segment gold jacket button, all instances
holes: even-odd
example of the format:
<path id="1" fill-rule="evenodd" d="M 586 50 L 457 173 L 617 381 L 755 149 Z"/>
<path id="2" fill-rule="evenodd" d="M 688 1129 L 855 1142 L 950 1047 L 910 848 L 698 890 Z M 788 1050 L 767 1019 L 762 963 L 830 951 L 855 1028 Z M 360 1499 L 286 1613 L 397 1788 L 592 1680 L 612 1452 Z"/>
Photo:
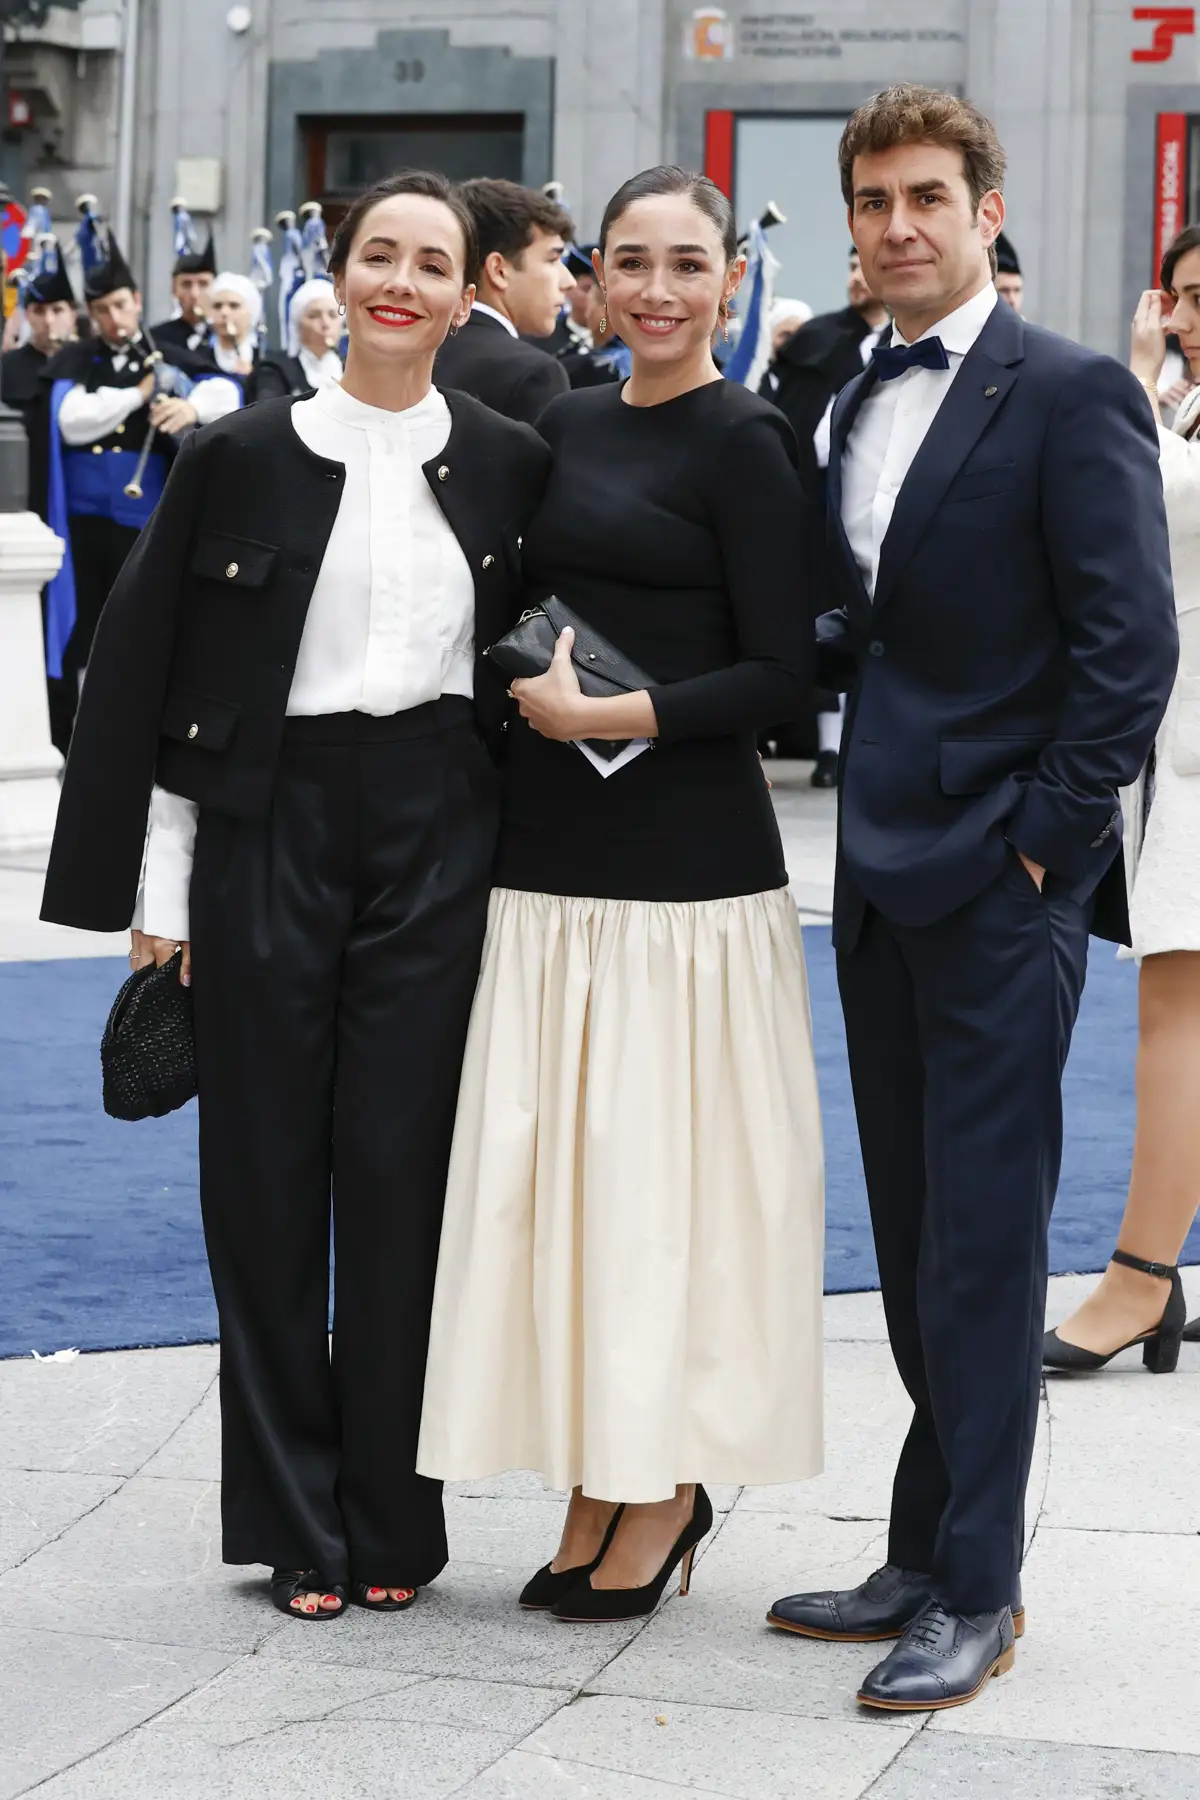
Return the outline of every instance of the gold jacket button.
<path id="1" fill-rule="evenodd" d="M 232 580 L 236 577 L 239 571 L 239 564 L 235 561 L 229 563 L 226 568 L 225 573 L 227 578 Z"/>
<path id="2" fill-rule="evenodd" d="M 187 735 L 189 740 L 193 740 L 199 735 L 199 727 L 197 723 L 192 723 L 189 728 Z"/>
<path id="3" fill-rule="evenodd" d="M 484 557 L 482 564 L 483 569 L 485 570 L 493 566 L 495 560 L 493 555 L 489 554 Z"/>
<path id="4" fill-rule="evenodd" d="M 92 445 L 92 454 L 103 455 L 103 446 L 99 444 Z"/>
<path id="5" fill-rule="evenodd" d="M 450 472 L 447 465 L 441 465 L 437 471 L 437 477 L 440 482 L 446 482 Z"/>
<path id="6" fill-rule="evenodd" d="M 124 423 L 118 423 L 115 428 L 116 435 L 124 435 L 126 428 Z"/>

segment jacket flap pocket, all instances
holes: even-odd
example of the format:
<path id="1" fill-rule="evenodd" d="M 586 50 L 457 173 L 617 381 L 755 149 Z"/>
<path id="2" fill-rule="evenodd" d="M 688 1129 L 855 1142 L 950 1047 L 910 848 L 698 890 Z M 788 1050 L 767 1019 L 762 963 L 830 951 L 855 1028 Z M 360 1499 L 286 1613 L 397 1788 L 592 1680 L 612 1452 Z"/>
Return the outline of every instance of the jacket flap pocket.
<path id="1" fill-rule="evenodd" d="M 182 688 L 174 688 L 168 693 L 161 722 L 162 735 L 210 751 L 221 751 L 228 745 L 240 715 L 240 706 Z"/>
<path id="2" fill-rule="evenodd" d="M 1009 776 L 1018 773 L 1030 774 L 1035 770 L 1039 754 L 1047 741 L 1045 737 L 1021 735 L 942 739 L 939 745 L 939 774 L 941 790 L 948 795 L 967 795 L 987 792 Z"/>
<path id="3" fill-rule="evenodd" d="M 222 582 L 228 587 L 260 589 L 269 578 L 280 552 L 275 547 L 225 533 L 202 531 L 199 535 L 189 570 L 193 575 Z"/>

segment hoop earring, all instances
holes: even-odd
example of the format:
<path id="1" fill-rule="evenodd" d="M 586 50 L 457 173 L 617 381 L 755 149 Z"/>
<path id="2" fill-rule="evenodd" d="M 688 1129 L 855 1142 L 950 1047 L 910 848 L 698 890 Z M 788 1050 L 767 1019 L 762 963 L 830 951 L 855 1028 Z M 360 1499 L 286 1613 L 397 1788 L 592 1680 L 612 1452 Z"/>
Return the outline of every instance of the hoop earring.
<path id="1" fill-rule="evenodd" d="M 448 336 L 452 338 L 457 336 L 459 329 L 459 325 L 455 323 L 450 326 Z"/>
<path id="2" fill-rule="evenodd" d="M 339 303 L 337 308 L 339 316 L 344 317 L 346 314 L 346 306 L 345 302 Z"/>

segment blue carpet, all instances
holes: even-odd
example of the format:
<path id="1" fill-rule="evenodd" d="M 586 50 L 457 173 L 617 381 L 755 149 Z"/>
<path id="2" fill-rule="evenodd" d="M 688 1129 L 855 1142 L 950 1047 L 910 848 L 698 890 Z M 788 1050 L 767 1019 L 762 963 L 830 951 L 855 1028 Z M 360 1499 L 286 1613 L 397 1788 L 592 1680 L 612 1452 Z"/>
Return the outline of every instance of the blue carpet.
<path id="1" fill-rule="evenodd" d="M 0 1357 L 74 1346 L 85 1349 L 213 1340 L 217 1324 L 204 1256 L 196 1196 L 194 1104 L 168 1119 L 131 1125 L 110 1120 L 102 1112 L 97 1045 L 111 999 L 125 973 L 121 960 L 0 964 L 0 1247 L 4 1300 L 0 1304 Z M 1116 963 L 1110 946 L 1093 945 L 1089 979 L 1066 1082 L 1067 1128 L 1063 1175 L 1052 1231 L 1051 1266 L 1057 1272 L 1099 1269 L 1108 1257 L 1123 1206 L 1133 1131 L 1132 1073 L 1136 1034 L 1136 970 Z M 828 930 L 809 927 L 806 936 L 825 1127 L 829 1210 L 826 1289 L 835 1293 L 878 1286 L 859 1160 Z M 1184 1260 L 1200 1262 L 1200 1230 L 1193 1231 Z"/>

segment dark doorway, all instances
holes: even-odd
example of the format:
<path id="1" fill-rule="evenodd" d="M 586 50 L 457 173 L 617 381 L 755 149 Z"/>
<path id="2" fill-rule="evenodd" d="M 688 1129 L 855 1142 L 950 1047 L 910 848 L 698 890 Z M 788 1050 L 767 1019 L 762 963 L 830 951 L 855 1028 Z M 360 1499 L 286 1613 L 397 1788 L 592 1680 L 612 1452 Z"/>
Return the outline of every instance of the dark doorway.
<path id="1" fill-rule="evenodd" d="M 521 113 L 507 114 L 446 114 L 308 118 L 299 120 L 304 139 L 308 198 L 320 199 L 329 224 L 336 225 L 352 196 L 370 184 L 404 168 L 434 169 L 457 181 L 480 175 L 522 180 L 525 120 Z"/>

